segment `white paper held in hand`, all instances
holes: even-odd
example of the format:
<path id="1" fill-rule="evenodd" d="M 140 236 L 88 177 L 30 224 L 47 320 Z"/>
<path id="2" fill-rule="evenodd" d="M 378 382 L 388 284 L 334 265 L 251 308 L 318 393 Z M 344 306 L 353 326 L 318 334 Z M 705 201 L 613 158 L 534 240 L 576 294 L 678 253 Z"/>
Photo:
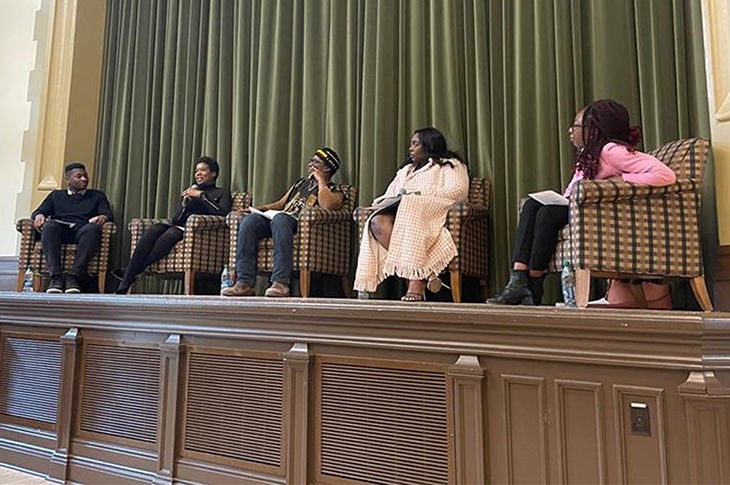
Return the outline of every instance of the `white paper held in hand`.
<path id="1" fill-rule="evenodd" d="M 547 190 L 539 192 L 533 193 L 528 194 L 531 198 L 539 202 L 544 205 L 569 206 L 569 200 L 564 196 L 552 190 Z"/>

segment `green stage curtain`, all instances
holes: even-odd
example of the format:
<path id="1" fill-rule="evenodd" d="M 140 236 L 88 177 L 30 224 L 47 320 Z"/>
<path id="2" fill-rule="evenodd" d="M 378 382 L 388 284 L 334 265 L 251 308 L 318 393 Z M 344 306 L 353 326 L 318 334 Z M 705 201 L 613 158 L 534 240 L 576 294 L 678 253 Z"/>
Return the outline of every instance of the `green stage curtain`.
<path id="1" fill-rule="evenodd" d="M 337 149 L 344 163 L 335 180 L 359 186 L 361 206 L 383 192 L 407 153 L 410 135 L 417 128 L 432 124 L 443 131 L 451 147 L 467 158 L 473 175 L 492 178 L 494 187 L 490 218 L 490 291 L 497 291 L 507 276 L 519 200 L 527 192 L 549 188 L 561 190 L 571 176 L 573 152 L 566 133 L 577 110 L 592 100 L 610 96 L 628 105 L 634 121 L 643 125 L 647 150 L 669 140 L 691 136 L 710 136 L 703 55 L 700 2 L 680 0 L 187 0 L 110 0 L 96 180 L 109 195 L 120 222 L 136 217 L 169 217 L 178 192 L 191 183 L 194 159 L 206 153 L 221 162 L 220 184 L 253 193 L 255 204 L 277 199 L 304 172 L 307 159 L 322 143 Z M 129 238 L 125 233 L 112 249 L 119 263 L 128 257 Z M 714 232 L 714 217 L 708 217 L 707 231 Z"/>

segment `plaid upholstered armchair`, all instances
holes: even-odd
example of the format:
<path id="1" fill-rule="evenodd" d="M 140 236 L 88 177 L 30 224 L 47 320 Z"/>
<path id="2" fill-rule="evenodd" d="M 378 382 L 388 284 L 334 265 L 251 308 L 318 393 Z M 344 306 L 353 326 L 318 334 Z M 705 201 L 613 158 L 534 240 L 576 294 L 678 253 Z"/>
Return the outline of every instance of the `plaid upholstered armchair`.
<path id="1" fill-rule="evenodd" d="M 186 223 L 184 238 L 176 244 L 171 253 L 146 269 L 146 274 L 167 275 L 184 273 L 184 294 L 191 296 L 194 292 L 194 283 L 196 274 L 200 273 L 219 274 L 223 269 L 228 249 L 228 235 L 225 218 L 221 216 L 205 215 L 196 214 L 189 217 Z M 131 235 L 131 255 L 143 233 L 156 223 L 170 221 L 166 219 L 134 219 L 128 224 Z M 232 211 L 240 211 L 250 206 L 251 198 L 249 194 L 241 192 L 232 192 L 233 202 Z"/>
<path id="2" fill-rule="evenodd" d="M 349 297 L 352 290 L 350 271 L 351 214 L 357 197 L 357 189 L 349 185 L 339 185 L 339 190 L 344 194 L 345 200 L 342 208 L 334 211 L 318 207 L 306 208 L 300 213 L 298 229 L 294 236 L 293 251 L 293 271 L 299 271 L 301 297 L 305 298 L 309 297 L 311 276 L 313 272 L 340 276 L 344 293 Z M 226 219 L 229 233 L 229 263 L 235 282 L 235 267 L 239 225 L 246 214 L 239 210 L 230 212 Z M 274 247 L 272 238 L 266 238 L 259 242 L 257 260 L 257 270 L 264 273 L 273 271 Z"/>
<path id="3" fill-rule="evenodd" d="M 38 231 L 35 230 L 31 219 L 20 219 L 16 225 L 16 229 L 21 235 L 17 287 L 17 291 L 22 291 L 25 273 L 29 267 L 34 274 L 34 291 L 40 291 L 42 275 L 48 275 L 48 266 L 41 250 L 41 242 Z M 94 256 L 89 263 L 87 270 L 90 275 L 98 275 L 98 293 L 104 293 L 109 256 L 110 240 L 112 236 L 116 231 L 116 225 L 110 221 L 103 225 L 100 250 Z M 62 244 L 61 251 L 62 271 L 67 272 L 72 268 L 76 250 L 76 244 Z"/>
<path id="4" fill-rule="evenodd" d="M 563 260 L 571 260 L 576 272 L 576 298 L 579 307 L 585 307 L 588 301 L 591 276 L 628 279 L 664 278 L 671 279 L 681 278 L 689 279 L 696 298 L 705 311 L 713 310 L 704 279 L 700 240 L 699 218 L 702 180 L 710 143 L 704 139 L 692 138 L 667 143 L 651 153 L 675 171 L 677 179 L 674 184 L 662 187 L 640 186 L 625 182 L 612 180 L 581 180 L 570 197 L 570 221 L 560 235 L 549 271 L 560 271 Z"/>
<path id="5" fill-rule="evenodd" d="M 446 270 L 450 275 L 450 285 L 454 302 L 461 302 L 461 276 L 477 277 L 480 281 L 483 295 L 486 295 L 486 287 L 488 275 L 488 251 L 487 222 L 491 189 L 491 180 L 473 177 L 470 182 L 468 198 L 466 202 L 458 202 L 451 207 L 447 215 L 445 226 L 449 229 L 458 250 L 458 254 L 449 264 Z M 358 207 L 354 212 L 353 216 L 359 227 L 359 238 L 361 239 L 367 218 L 371 215 L 374 209 L 370 207 Z"/>

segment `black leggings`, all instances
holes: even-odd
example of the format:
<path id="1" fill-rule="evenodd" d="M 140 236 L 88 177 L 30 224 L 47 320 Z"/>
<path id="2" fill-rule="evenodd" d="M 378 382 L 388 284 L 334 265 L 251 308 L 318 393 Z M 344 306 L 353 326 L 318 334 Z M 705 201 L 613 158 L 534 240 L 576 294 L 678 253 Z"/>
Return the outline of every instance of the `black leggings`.
<path id="1" fill-rule="evenodd" d="M 523 206 L 520 216 L 514 247 L 514 262 L 526 264 L 532 270 L 546 270 L 555 249 L 559 232 L 568 222 L 569 209 L 565 206 L 544 205 L 529 197 Z"/>
<path id="2" fill-rule="evenodd" d="M 168 255 L 177 242 L 183 239 L 184 232 L 179 228 L 168 224 L 158 223 L 150 227 L 140 238 L 119 287 L 125 289 L 130 287 L 138 274 L 142 273 L 146 268 Z"/>

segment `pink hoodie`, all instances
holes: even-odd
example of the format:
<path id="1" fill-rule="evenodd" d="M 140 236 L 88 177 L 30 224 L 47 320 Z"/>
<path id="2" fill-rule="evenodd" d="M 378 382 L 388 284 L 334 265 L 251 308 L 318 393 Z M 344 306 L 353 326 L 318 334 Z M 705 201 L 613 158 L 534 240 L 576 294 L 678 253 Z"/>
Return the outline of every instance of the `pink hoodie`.
<path id="1" fill-rule="evenodd" d="M 641 185 L 665 186 L 676 182 L 676 175 L 669 167 L 653 156 L 639 151 L 632 152 L 624 145 L 609 142 L 602 149 L 597 173 L 594 179 L 599 180 L 620 176 L 624 181 Z M 574 184 L 578 181 L 584 179 L 583 172 L 576 170 L 575 174 L 565 190 L 564 196 L 569 198 Z"/>

